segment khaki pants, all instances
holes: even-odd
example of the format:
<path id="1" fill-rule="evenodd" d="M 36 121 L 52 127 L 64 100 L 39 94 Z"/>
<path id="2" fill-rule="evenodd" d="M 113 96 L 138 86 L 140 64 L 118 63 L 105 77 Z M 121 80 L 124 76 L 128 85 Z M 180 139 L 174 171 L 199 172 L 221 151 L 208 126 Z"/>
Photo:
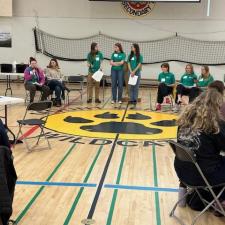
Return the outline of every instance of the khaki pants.
<path id="1" fill-rule="evenodd" d="M 87 84 L 88 94 L 87 92 L 88 99 L 92 99 L 93 95 L 93 88 L 95 85 L 95 99 L 99 99 L 99 92 L 100 86 L 100 82 L 96 82 L 92 77 L 92 75 L 94 74 L 90 73 L 89 72 L 87 80 Z"/>

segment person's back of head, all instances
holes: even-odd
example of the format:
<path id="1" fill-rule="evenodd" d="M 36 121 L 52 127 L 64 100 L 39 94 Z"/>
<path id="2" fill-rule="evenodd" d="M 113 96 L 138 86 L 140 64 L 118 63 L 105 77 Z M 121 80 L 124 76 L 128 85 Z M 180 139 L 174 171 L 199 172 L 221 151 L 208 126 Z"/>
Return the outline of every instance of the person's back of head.
<path id="1" fill-rule="evenodd" d="M 186 128 L 190 129 L 190 131 L 198 131 L 203 132 L 209 134 L 214 134 L 219 132 L 220 130 L 219 124 L 223 119 L 221 115 L 220 108 L 223 103 L 223 94 L 220 92 L 215 88 L 209 88 L 198 97 L 191 104 L 187 106 L 180 116 L 177 122 L 179 129 Z"/>

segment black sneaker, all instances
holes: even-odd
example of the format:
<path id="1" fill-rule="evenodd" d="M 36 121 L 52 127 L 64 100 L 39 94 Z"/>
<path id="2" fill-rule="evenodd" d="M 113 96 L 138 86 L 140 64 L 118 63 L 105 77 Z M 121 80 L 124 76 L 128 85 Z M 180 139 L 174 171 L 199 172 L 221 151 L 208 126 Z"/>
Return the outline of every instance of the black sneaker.
<path id="1" fill-rule="evenodd" d="M 92 103 L 92 99 L 88 99 L 87 102 L 88 103 Z"/>
<path id="2" fill-rule="evenodd" d="M 101 103 L 101 102 L 98 98 L 97 100 L 96 98 L 95 103 Z"/>

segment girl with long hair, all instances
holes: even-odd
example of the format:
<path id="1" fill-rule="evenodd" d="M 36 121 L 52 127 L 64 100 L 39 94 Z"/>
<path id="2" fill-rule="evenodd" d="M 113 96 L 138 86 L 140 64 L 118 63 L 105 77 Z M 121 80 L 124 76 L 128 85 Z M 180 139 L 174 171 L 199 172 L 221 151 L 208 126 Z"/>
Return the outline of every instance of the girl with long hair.
<path id="1" fill-rule="evenodd" d="M 140 53 L 140 49 L 138 44 L 137 43 L 133 43 L 131 47 L 131 51 L 128 57 L 128 64 L 129 72 L 131 77 L 137 76 L 137 83 L 134 85 L 130 85 L 130 104 L 132 104 L 131 109 L 137 108 L 136 107 L 136 106 L 138 99 L 138 94 L 140 82 L 141 76 L 142 65 L 143 61 L 143 57 Z"/>
<path id="2" fill-rule="evenodd" d="M 221 156 L 220 152 L 225 150 L 225 122 L 221 115 L 220 109 L 223 103 L 223 98 L 224 86 L 222 83 L 222 91 L 213 86 L 209 88 L 199 96 L 190 104 L 185 109 L 177 120 L 178 127 L 177 142 L 193 151 L 196 155 L 197 162 L 211 185 L 215 185 L 225 183 L 225 156 Z M 195 185 L 203 185 L 204 183 L 200 176 L 193 165 L 187 162 L 180 161 L 180 160 L 176 158 L 174 163 L 176 172 L 180 180 Z M 220 198 L 221 202 L 225 203 L 225 192 Z"/>
<path id="3" fill-rule="evenodd" d="M 89 53 L 87 57 L 88 73 L 87 86 L 88 92 L 88 96 L 87 103 L 91 103 L 92 102 L 93 92 L 93 88 L 95 85 L 95 102 L 97 103 L 101 103 L 101 101 L 99 99 L 99 94 L 100 82 L 95 81 L 92 77 L 94 73 L 101 69 L 101 65 L 104 58 L 102 53 L 99 51 L 99 47 L 97 43 L 93 42 L 91 45 L 91 50 Z"/>
<path id="4" fill-rule="evenodd" d="M 125 59 L 126 59 L 126 55 L 123 51 L 122 45 L 120 43 L 116 43 L 114 47 L 114 51 L 112 54 L 110 64 L 112 66 L 111 69 L 112 89 L 112 104 L 116 104 L 117 99 L 119 104 L 122 104 L 123 85 L 124 81 L 124 72 L 123 68 Z"/>

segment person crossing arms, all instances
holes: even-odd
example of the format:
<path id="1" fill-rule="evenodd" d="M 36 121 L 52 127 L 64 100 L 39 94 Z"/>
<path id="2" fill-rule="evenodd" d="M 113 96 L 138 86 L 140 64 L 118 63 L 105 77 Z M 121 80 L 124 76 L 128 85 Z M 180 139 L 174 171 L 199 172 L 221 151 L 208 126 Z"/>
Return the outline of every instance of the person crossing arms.
<path id="1" fill-rule="evenodd" d="M 131 109 L 135 109 L 138 99 L 138 94 L 140 82 L 141 76 L 142 65 L 143 61 L 143 57 L 140 53 L 140 49 L 138 44 L 137 43 L 133 43 L 131 47 L 131 52 L 128 57 L 128 65 L 129 73 L 131 77 L 137 76 L 137 83 L 134 85 L 130 85 L 130 104 L 132 104 Z"/>
<path id="2" fill-rule="evenodd" d="M 99 47 L 97 43 L 93 42 L 91 45 L 91 50 L 87 57 L 87 64 L 89 69 L 88 72 L 87 84 L 88 88 L 88 98 L 87 103 L 91 103 L 92 102 L 93 92 L 93 86 L 95 86 L 95 103 L 101 103 L 101 101 L 99 99 L 99 94 L 100 82 L 95 81 L 92 77 L 94 73 L 101 69 L 101 65 L 104 58 L 102 52 L 99 51 Z"/>
<path id="3" fill-rule="evenodd" d="M 123 85 L 124 81 L 124 72 L 123 68 L 124 62 L 126 58 L 126 54 L 123 51 L 122 45 L 120 43 L 116 43 L 114 47 L 114 52 L 111 57 L 110 65 L 112 66 L 111 69 L 112 88 L 112 104 L 115 104 L 118 98 L 118 103 L 121 104 L 122 104 Z"/>
<path id="4" fill-rule="evenodd" d="M 159 74 L 158 79 L 158 80 L 160 83 L 158 87 L 157 102 L 156 111 L 160 111 L 161 109 L 161 104 L 163 103 L 164 97 L 165 97 L 173 93 L 173 89 L 175 82 L 175 78 L 174 74 L 170 72 L 170 67 L 168 63 L 163 63 L 161 66 L 162 72 Z M 166 99 L 166 102 L 169 103 L 169 99 Z"/>

